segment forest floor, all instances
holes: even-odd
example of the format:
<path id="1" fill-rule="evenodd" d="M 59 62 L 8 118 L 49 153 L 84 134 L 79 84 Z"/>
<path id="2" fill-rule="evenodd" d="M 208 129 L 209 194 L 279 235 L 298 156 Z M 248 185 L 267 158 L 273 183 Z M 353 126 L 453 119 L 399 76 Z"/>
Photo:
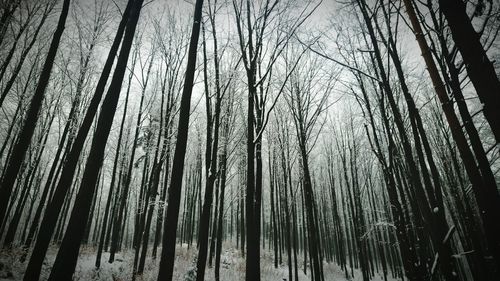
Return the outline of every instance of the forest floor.
<path id="1" fill-rule="evenodd" d="M 82 247 L 74 276 L 74 280 L 88 281 L 93 280 L 131 280 L 134 254 L 131 250 L 115 254 L 115 261 L 111 264 L 107 262 L 110 253 L 103 253 L 101 268 L 97 271 L 94 266 L 96 249 L 92 247 Z M 229 248 L 223 252 L 221 259 L 220 281 L 231 281 L 244 280 L 245 262 L 239 250 Z M 185 246 L 178 246 L 176 250 L 176 259 L 173 280 L 186 281 L 195 280 L 195 275 L 197 248 L 193 247 L 189 248 Z M 0 251 L 0 281 L 22 280 L 26 263 L 19 263 L 20 250 L 15 249 L 11 251 Z M 274 268 L 273 254 L 263 250 L 261 257 L 261 277 L 263 281 L 283 281 L 288 279 L 288 268 L 285 256 L 282 264 L 278 268 Z M 325 280 L 339 281 L 350 280 L 363 280 L 360 272 L 355 270 L 354 278 L 347 278 L 338 265 L 331 263 L 324 263 Z M 156 280 L 158 271 L 159 257 L 154 261 L 148 257 L 144 273 L 136 278 L 137 281 L 143 281 Z M 50 273 L 50 266 L 54 260 L 58 249 L 54 246 L 49 249 L 42 271 L 40 280 L 46 280 Z M 214 281 L 214 268 L 207 267 L 204 280 Z M 304 274 L 301 262 L 299 268 L 299 281 L 308 281 L 310 277 Z M 374 280 L 384 280 L 381 276 L 376 275 Z M 160 248 L 158 254 L 162 253 Z"/>

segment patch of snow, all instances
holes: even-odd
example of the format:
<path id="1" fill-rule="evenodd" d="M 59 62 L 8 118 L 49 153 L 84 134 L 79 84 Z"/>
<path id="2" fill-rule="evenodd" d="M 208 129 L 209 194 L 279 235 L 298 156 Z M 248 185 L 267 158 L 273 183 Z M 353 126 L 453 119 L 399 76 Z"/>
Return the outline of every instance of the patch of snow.
<path id="1" fill-rule="evenodd" d="M 113 263 L 108 263 L 109 252 L 103 252 L 100 269 L 95 269 L 96 248 L 82 246 L 74 275 L 72 280 L 85 281 L 112 280 L 131 280 L 134 255 L 134 250 L 127 250 L 117 253 Z M 176 246 L 176 257 L 174 269 L 173 280 L 190 281 L 196 278 L 196 257 L 198 252 L 195 245 L 182 244 Z M 220 269 L 220 280 L 245 280 L 245 260 L 241 252 L 229 244 L 224 243 Z M 22 280 L 27 261 L 23 263 L 18 262 L 22 251 L 15 249 L 9 252 L 0 252 L 0 263 L 4 265 L 0 272 L 0 281 L 11 281 Z M 261 249 L 261 280 L 289 280 L 288 263 L 285 256 L 276 269 L 274 265 L 274 258 L 273 253 Z M 325 280 L 352 281 L 362 281 L 362 273 L 357 269 L 353 269 L 354 275 L 347 278 L 342 268 L 336 264 L 323 262 Z M 156 259 L 152 259 L 150 249 L 148 253 L 144 273 L 136 276 L 136 281 L 156 281 L 157 279 L 161 249 L 159 247 Z M 48 251 L 42 270 L 40 280 L 47 280 L 50 273 L 50 269 L 57 253 L 57 247 L 51 246 Z M 299 281 L 310 280 L 310 268 L 307 269 L 307 276 L 303 273 L 303 258 L 299 254 L 297 263 L 299 267 L 298 273 Z M 210 267 L 206 266 L 205 281 L 214 281 L 214 266 Z M 382 273 L 377 273 L 371 281 L 380 281 L 384 280 Z M 3 276 L 7 272 L 11 272 L 10 276 Z M 349 276 L 352 269 L 348 268 Z"/>

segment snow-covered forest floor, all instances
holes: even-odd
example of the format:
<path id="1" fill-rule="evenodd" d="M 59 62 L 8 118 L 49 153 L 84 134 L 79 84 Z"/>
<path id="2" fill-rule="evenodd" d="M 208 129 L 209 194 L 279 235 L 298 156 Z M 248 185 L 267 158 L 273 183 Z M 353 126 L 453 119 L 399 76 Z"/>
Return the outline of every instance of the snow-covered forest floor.
<path id="1" fill-rule="evenodd" d="M 107 262 L 110 253 L 103 253 L 101 268 L 97 271 L 94 266 L 95 260 L 95 249 L 82 247 L 73 280 L 131 280 L 133 264 L 134 252 L 130 250 L 117 253 L 115 262 L 111 264 Z M 245 261 L 240 251 L 233 248 L 226 248 L 221 258 L 220 281 L 244 280 L 245 268 Z M 197 253 L 196 246 L 188 248 L 185 244 L 183 247 L 178 246 L 176 252 L 176 260 L 173 280 L 186 281 L 195 280 L 195 260 Z M 0 252 L 0 281 L 22 280 L 24 270 L 26 263 L 20 263 L 19 259 L 21 252 L 19 248 L 8 252 L 4 251 Z M 288 280 L 288 268 L 285 256 L 282 263 L 278 268 L 274 267 L 273 254 L 265 250 L 261 252 L 261 276 L 263 281 Z M 325 280 L 362 280 L 361 272 L 354 270 L 354 278 L 346 278 L 340 267 L 333 263 L 324 263 Z M 136 277 L 136 281 L 143 281 L 156 280 L 158 272 L 159 257 L 154 261 L 150 259 L 146 262 L 145 274 Z M 53 246 L 49 249 L 42 271 L 41 280 L 46 280 L 50 273 L 50 267 L 57 253 L 57 247 Z M 299 259 L 299 281 L 309 280 L 310 276 L 305 275 L 303 271 L 303 261 Z M 214 267 L 207 267 L 205 281 L 214 281 Z M 383 280 L 382 276 L 375 275 L 374 281 Z"/>

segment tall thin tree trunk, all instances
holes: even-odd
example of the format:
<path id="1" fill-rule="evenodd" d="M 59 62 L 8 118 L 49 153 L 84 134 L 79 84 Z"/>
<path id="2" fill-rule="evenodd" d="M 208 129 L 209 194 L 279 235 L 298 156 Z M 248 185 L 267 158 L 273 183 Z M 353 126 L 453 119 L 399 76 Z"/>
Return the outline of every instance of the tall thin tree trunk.
<path id="1" fill-rule="evenodd" d="M 466 11 L 466 3 L 459 0 L 439 0 L 439 6 L 447 21 L 454 41 L 461 54 L 470 79 L 483 105 L 483 113 L 491 128 L 497 143 L 500 143 L 500 109 L 500 82 L 492 62 L 488 57 L 480 41 L 480 35 L 476 32 Z M 498 255 L 500 249 L 500 243 L 498 242 L 491 246 L 498 264 L 499 266 Z"/>
<path id="2" fill-rule="evenodd" d="M 123 133 L 127 113 L 130 89 L 133 75 L 132 76 L 133 70 L 129 76 L 122 118 L 118 137 L 115 157 L 113 167 L 110 186 L 109 187 L 108 195 L 103 219 L 102 228 L 100 235 L 98 248 L 96 256 L 95 267 L 99 269 L 105 242 L 105 236 L 107 232 L 109 236 L 109 231 L 107 231 L 108 221 L 113 221 L 108 219 L 113 193 L 116 183 L 116 174 L 119 164 L 120 153 Z M 132 65 L 132 69 L 134 69 L 136 58 L 134 55 Z M 119 186 L 115 187 L 118 189 Z M 115 191 L 118 192 L 119 190 Z"/>
<path id="3" fill-rule="evenodd" d="M 103 71 L 96 87 L 96 89 L 84 119 L 69 153 L 65 158 L 67 159 L 62 172 L 58 183 L 51 200 L 47 207 L 45 214 L 41 223 L 40 228 L 33 252 L 25 272 L 24 279 L 26 281 L 38 280 L 44 258 L 57 222 L 58 217 L 65 198 L 73 180 L 79 157 L 84 145 L 86 137 L 89 131 L 105 88 L 108 77 L 110 72 L 124 32 L 130 8 L 134 0 L 129 0 L 120 23 L 115 37 L 104 66 Z"/>
<path id="4" fill-rule="evenodd" d="M 96 130 L 94 134 L 90 151 L 85 168 L 79 191 L 77 195 L 67 228 L 49 277 L 49 280 L 67 280 L 71 279 L 75 269 L 79 252 L 80 245 L 85 231 L 86 223 L 81 222 L 87 222 L 93 197 L 97 184 L 98 174 L 104 159 L 104 152 L 113 121 L 128 60 L 137 24 L 142 6 L 143 0 L 136 0 L 131 9 L 129 21 L 127 23 L 126 29 L 112 80 L 105 98 L 102 104 Z"/>
<path id="5" fill-rule="evenodd" d="M 446 90 L 442 81 L 435 63 L 432 57 L 412 4 L 409 0 L 403 0 L 412 25 L 418 43 L 420 48 L 437 95 L 441 102 L 445 116 L 450 126 L 451 131 L 470 180 L 480 210 L 480 214 L 482 218 L 489 249 L 494 258 L 498 268 L 500 268 L 500 224 L 497 223 L 500 221 L 500 198 L 495 186 L 484 183 L 476 167 L 475 161 L 464 135 L 451 103 L 449 101 Z M 491 81 L 483 81 L 493 89 L 495 88 Z M 489 60 L 484 56 L 475 59 L 485 61 Z M 499 110 L 491 109 L 497 113 L 498 115 Z M 488 76 L 488 72 L 481 75 Z M 483 65 L 486 70 L 488 65 Z M 499 83 L 497 78 L 496 83 Z M 489 106 L 492 103 L 488 102 Z"/>
<path id="6" fill-rule="evenodd" d="M 0 194 L 0 222 L 4 219 L 8 203 L 11 196 L 13 187 L 19 172 L 21 165 L 24 160 L 26 153 L 32 139 L 37 122 L 39 113 L 41 108 L 47 86 L 48 86 L 54 62 L 62 35 L 64 30 L 70 2 L 69 0 L 64 0 L 63 7 L 58 22 L 57 27 L 54 33 L 44 65 L 38 81 L 36 89 L 32 99 L 24 122 L 20 132 L 18 140 L 16 143 L 9 161 L 7 165 L 8 167 L 1 181 Z"/>
<path id="7" fill-rule="evenodd" d="M 177 227 L 180 203 L 181 190 L 182 186 L 185 157 L 189 123 L 190 107 L 191 97 L 196 67 L 196 59 L 202 12 L 203 0 L 197 0 L 195 6 L 193 23 L 188 55 L 186 73 L 181 101 L 178 125 L 177 134 L 177 139 L 172 166 L 172 170 L 170 180 L 170 185 L 168 191 L 168 202 L 164 225 L 164 232 L 162 241 L 163 247 L 162 251 L 158 276 L 158 281 L 166 280 L 171 281 L 173 276 L 173 269 L 175 258 L 175 250 Z"/>

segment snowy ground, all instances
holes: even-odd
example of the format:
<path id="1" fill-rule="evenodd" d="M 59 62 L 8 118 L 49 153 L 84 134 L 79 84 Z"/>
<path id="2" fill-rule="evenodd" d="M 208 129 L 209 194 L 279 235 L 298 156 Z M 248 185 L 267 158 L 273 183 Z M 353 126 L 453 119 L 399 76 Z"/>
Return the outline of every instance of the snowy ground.
<path id="1" fill-rule="evenodd" d="M 82 248 L 74 276 L 74 280 L 80 280 L 84 281 L 91 280 L 131 280 L 132 266 L 134 253 L 130 251 L 121 252 L 116 255 L 115 263 L 110 264 L 107 262 L 109 254 L 104 252 L 102 259 L 101 268 L 97 271 L 94 266 L 95 260 L 95 248 Z M 223 254 L 221 261 L 220 277 L 221 281 L 229 281 L 244 280 L 245 264 L 240 252 L 236 250 L 226 250 Z M 22 264 L 18 261 L 20 253 L 17 249 L 10 252 L 0 252 L 0 281 L 22 280 L 22 277 L 26 263 Z M 190 274 L 194 275 L 195 259 L 197 252 L 196 247 L 188 249 L 186 246 L 181 247 L 179 246 L 176 251 L 176 260 L 173 280 L 185 281 L 186 280 L 195 280 L 188 278 Z M 287 280 L 288 276 L 288 268 L 286 263 L 277 268 L 273 267 L 273 259 L 272 254 L 262 251 L 261 264 L 261 276 L 263 281 L 280 281 Z M 343 273 L 336 264 L 325 264 L 324 268 L 325 274 L 325 280 L 361 280 L 361 274 L 355 270 L 355 278 L 347 279 Z M 144 274 L 136 278 L 137 281 L 156 280 L 159 260 L 153 261 L 148 257 Z M 41 280 L 46 280 L 50 272 L 50 268 L 58 250 L 54 247 L 50 248 L 43 268 Z M 214 280 L 214 268 L 207 268 L 205 280 L 210 281 Z M 303 271 L 299 269 L 299 280 L 303 281 L 309 280 L 309 276 L 304 275 Z M 384 280 L 379 275 L 374 280 Z"/>

